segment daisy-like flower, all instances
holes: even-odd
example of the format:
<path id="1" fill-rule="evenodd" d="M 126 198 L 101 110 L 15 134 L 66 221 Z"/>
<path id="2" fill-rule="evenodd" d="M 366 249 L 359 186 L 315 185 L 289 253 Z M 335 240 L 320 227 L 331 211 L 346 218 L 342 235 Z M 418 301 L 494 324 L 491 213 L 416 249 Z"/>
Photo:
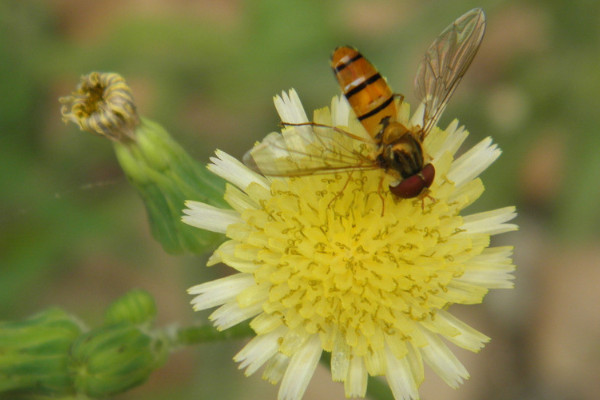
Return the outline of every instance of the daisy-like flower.
<path id="1" fill-rule="evenodd" d="M 426 196 L 410 199 L 396 198 L 387 188 L 392 179 L 382 168 L 296 177 L 264 177 L 220 150 L 208 168 L 229 182 L 224 197 L 232 209 L 222 209 L 196 202 L 188 202 L 183 221 L 200 228 L 225 234 L 229 239 L 214 252 L 208 264 L 226 263 L 238 273 L 190 288 L 195 310 L 218 307 L 210 318 L 218 329 L 224 330 L 248 319 L 256 335 L 234 358 L 249 376 L 264 366 L 263 378 L 280 385 L 279 399 L 300 399 L 305 391 L 323 351 L 330 352 L 332 380 L 344 382 L 347 397 L 365 397 L 368 375 L 385 377 L 396 399 L 418 399 L 418 388 L 424 378 L 424 362 L 454 388 L 470 375 L 448 347 L 446 341 L 477 353 L 489 339 L 448 312 L 450 304 L 479 304 L 490 288 L 512 288 L 512 247 L 490 247 L 490 236 L 517 229 L 516 225 L 506 223 L 516 216 L 514 207 L 461 216 L 461 210 L 476 200 L 485 190 L 478 177 L 501 153 L 488 137 L 456 159 L 455 154 L 468 133 L 454 121 L 444 130 L 435 127 L 422 144 L 437 174 Z M 287 148 L 273 147 L 272 160 L 258 159 L 256 169 L 273 171 L 273 165 L 306 164 L 320 156 L 324 145 L 336 147 L 327 154 L 366 154 L 364 143 L 333 129 L 296 126 L 268 136 L 263 143 L 285 140 Z M 314 122 L 336 126 L 356 137 L 369 138 L 344 99 L 335 97 L 331 107 L 315 111 Z M 309 121 L 295 92 L 276 97 L 274 102 L 283 122 L 301 123 Z M 411 119 L 408 104 L 401 104 L 397 120 L 409 128 L 423 121 L 420 107 Z M 319 136 L 311 133 L 320 128 Z"/>

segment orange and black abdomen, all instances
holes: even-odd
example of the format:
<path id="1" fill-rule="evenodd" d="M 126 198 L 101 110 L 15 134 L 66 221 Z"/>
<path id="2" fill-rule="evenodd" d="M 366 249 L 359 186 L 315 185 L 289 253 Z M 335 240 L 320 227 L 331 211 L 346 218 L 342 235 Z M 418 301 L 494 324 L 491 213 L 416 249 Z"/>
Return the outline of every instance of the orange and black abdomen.
<path id="1" fill-rule="evenodd" d="M 338 47 L 332 55 L 331 66 L 343 92 L 361 123 L 372 137 L 375 137 L 381 128 L 380 123 L 383 118 L 388 117 L 390 122 L 395 121 L 397 112 L 393 94 L 386 82 L 371 63 L 367 60 L 356 50 L 350 47 Z"/>

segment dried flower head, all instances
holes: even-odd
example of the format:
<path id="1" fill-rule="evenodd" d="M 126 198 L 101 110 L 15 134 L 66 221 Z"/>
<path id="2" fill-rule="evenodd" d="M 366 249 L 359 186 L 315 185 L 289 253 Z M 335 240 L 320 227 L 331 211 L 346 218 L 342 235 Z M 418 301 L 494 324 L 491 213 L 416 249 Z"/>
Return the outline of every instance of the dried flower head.
<path id="1" fill-rule="evenodd" d="M 60 98 L 59 102 L 63 103 L 61 110 L 64 122 L 73 122 L 82 129 L 117 141 L 125 141 L 134 138 L 133 132 L 135 127 L 139 124 L 139 119 L 130 89 L 121 76 L 115 73 L 105 73 L 93 72 L 87 75 L 82 76 L 79 84 L 76 89 L 71 95 Z"/>

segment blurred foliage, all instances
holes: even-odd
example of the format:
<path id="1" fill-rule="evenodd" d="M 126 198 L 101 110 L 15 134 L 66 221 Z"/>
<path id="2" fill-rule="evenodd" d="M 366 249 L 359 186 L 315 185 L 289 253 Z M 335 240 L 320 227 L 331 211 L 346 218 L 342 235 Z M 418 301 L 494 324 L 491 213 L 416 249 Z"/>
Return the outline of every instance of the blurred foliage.
<path id="1" fill-rule="evenodd" d="M 70 92 L 79 76 L 93 70 L 120 72 L 131 86 L 140 112 L 165 126 L 182 146 L 203 164 L 217 147 L 238 156 L 270 131 L 277 130 L 279 122 L 271 100 L 273 95 L 294 86 L 309 110 L 326 105 L 339 91 L 329 71 L 328 58 L 332 49 L 341 44 L 354 44 L 379 67 L 394 89 L 412 99 L 412 80 L 421 54 L 439 31 L 469 8 L 482 7 L 488 15 L 488 32 L 479 53 L 441 120 L 443 126 L 457 116 L 470 130 L 469 145 L 491 135 L 505 153 L 482 177 L 488 189 L 473 211 L 516 204 L 521 220 L 535 218 L 544 228 L 544 240 L 559 243 L 595 242 L 598 238 L 600 189 L 596 176 L 600 169 L 597 100 L 600 89 L 600 23 L 600 2 L 588 0 L 512 1 L 491 0 L 442 2 L 394 1 L 273 0 L 173 1 L 138 2 L 113 0 L 102 2 L 66 0 L 21 2 L 0 0 L 0 189 L 0 316 L 5 320 L 35 312 L 50 303 L 68 304 L 99 318 L 95 308 L 134 285 L 148 289 L 158 299 L 159 317 L 169 321 L 193 318 L 184 289 L 219 272 L 204 269 L 202 260 L 166 256 L 151 238 L 141 202 L 127 184 L 108 142 L 61 123 L 57 98 Z M 176 383 L 168 389 L 150 385 L 142 398 L 159 398 L 167 393 L 183 398 L 237 398 L 235 385 L 220 388 L 190 383 L 200 372 L 205 379 L 242 376 L 228 360 L 238 347 L 199 350 L 207 358 L 227 353 L 222 365 L 198 366 L 194 360 L 178 359 L 176 372 L 158 379 Z"/>

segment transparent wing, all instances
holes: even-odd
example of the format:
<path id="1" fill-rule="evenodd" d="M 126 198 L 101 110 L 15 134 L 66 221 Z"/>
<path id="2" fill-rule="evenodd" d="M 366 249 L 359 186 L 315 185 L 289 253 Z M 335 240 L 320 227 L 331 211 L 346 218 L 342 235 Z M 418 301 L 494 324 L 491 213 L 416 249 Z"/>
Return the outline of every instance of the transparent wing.
<path id="1" fill-rule="evenodd" d="M 325 125 L 312 123 L 304 123 L 286 127 L 282 134 L 276 133 L 271 133 L 260 143 L 246 153 L 243 158 L 244 163 L 253 170 L 268 176 L 302 176 L 320 174 L 329 174 L 342 171 L 364 170 L 378 168 L 378 163 L 373 159 L 376 149 L 375 143 L 367 139 L 353 135 L 340 129 Z"/>
<path id="2" fill-rule="evenodd" d="M 419 66 L 415 80 L 415 89 L 418 101 L 424 103 L 423 136 L 426 136 L 439 119 L 458 84 L 470 65 L 479 47 L 485 32 L 485 16 L 483 10 L 477 8 L 469 11 L 457 19 L 438 36 L 428 49 Z"/>

